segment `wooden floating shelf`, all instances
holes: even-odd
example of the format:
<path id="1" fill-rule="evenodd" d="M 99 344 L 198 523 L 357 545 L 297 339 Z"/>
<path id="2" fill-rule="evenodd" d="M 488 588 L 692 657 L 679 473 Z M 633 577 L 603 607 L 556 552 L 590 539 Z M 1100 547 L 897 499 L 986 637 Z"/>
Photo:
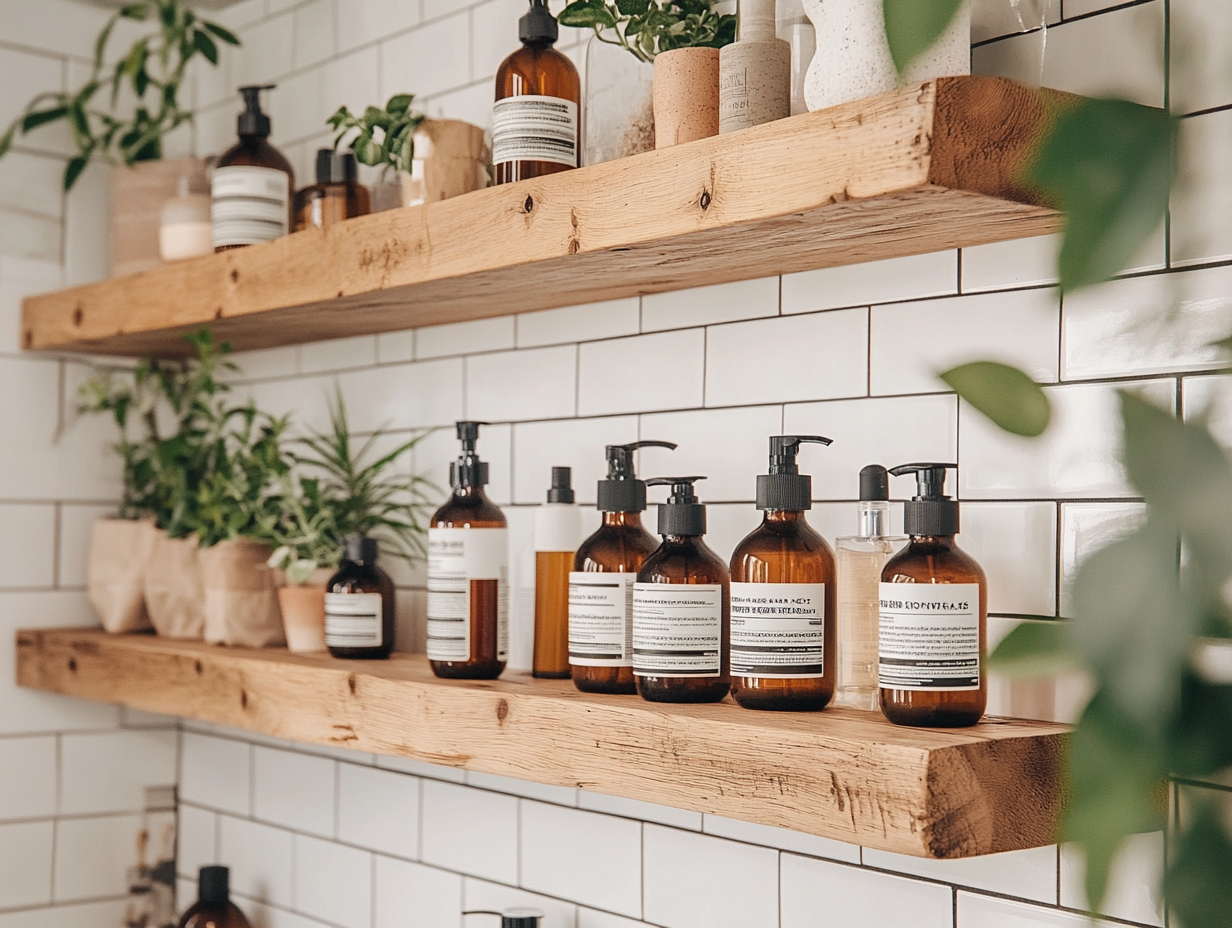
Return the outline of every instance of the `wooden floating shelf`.
<path id="1" fill-rule="evenodd" d="M 1047 233 L 1059 228 L 1059 217 L 1016 180 L 1062 95 L 996 77 L 942 78 L 891 93 L 721 136 L 564 173 L 492 188 L 426 206 L 391 210 L 256 246 L 168 265 L 151 271 L 29 298 L 24 303 L 22 344 L 29 349 L 124 355 L 183 355 L 183 335 L 206 324 L 239 351 L 517 313 L 956 248 Z"/>
<path id="2" fill-rule="evenodd" d="M 893 727 L 877 714 L 841 709 L 806 714 L 751 712 L 730 702 L 698 706 L 650 704 L 635 696 L 595 696 L 579 693 L 569 681 L 546 681 L 515 673 L 493 683 L 437 680 L 422 656 L 396 655 L 390 661 L 347 661 L 275 650 L 230 649 L 141 635 L 117 636 L 94 629 L 21 630 L 17 634 L 17 681 L 26 687 L 241 728 L 299 742 L 341 747 L 589 790 L 800 831 L 879 849 L 932 858 L 957 858 L 1052 844 L 1062 799 L 1061 775 L 1065 725 L 991 718 L 968 730 L 930 730 Z"/>

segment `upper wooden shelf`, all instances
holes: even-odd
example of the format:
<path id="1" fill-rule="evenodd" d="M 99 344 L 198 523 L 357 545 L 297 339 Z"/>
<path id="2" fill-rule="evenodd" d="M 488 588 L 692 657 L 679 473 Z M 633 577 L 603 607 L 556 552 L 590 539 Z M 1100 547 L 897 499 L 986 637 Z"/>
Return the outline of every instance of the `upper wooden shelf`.
<path id="1" fill-rule="evenodd" d="M 537 310 L 948 249 L 1047 233 L 1058 228 L 1058 217 L 1016 181 L 1059 95 L 994 77 L 942 78 L 892 93 L 718 137 L 551 176 L 483 190 L 440 203 L 388 211 L 260 245 L 165 266 L 152 271 L 29 298 L 23 304 L 24 347 L 122 355 L 184 355 L 182 335 L 206 324 L 239 351 Z"/>
<path id="2" fill-rule="evenodd" d="M 398 654 L 388 661 L 348 661 L 276 650 L 230 649 L 147 636 L 115 636 L 93 629 L 22 630 L 17 633 L 17 680 L 22 686 L 246 729 L 300 742 L 342 747 L 616 795 L 791 829 L 879 849 L 932 858 L 955 858 L 1052 844 L 1062 798 L 1061 775 L 1064 725 L 993 718 L 961 731 L 893 727 L 878 714 L 841 709 L 802 714 L 747 711 L 730 702 L 698 706 L 651 704 L 635 696 L 595 696 L 579 693 L 569 681 L 547 681 L 510 673 L 494 683 L 435 679 L 424 657 Z"/>

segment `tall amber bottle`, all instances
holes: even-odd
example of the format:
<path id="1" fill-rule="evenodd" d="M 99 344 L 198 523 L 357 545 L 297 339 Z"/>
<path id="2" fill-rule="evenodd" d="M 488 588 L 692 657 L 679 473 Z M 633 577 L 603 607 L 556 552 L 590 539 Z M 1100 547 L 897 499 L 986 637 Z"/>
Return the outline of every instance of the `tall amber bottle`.
<path id="1" fill-rule="evenodd" d="M 694 483 L 704 477 L 653 478 L 645 484 L 670 486 L 669 500 L 659 507 L 658 529 L 663 541 L 638 572 L 633 601 L 633 663 L 638 693 L 645 699 L 656 702 L 696 703 L 721 701 L 730 691 L 730 578 L 727 566 L 701 539 L 706 530 L 706 510 L 694 493 Z"/>
<path id="2" fill-rule="evenodd" d="M 271 130 L 271 120 L 260 108 L 260 91 L 273 89 L 273 85 L 239 87 L 246 108 L 237 121 L 239 141 L 220 157 L 211 175 L 211 212 L 213 245 L 216 252 L 261 243 L 286 235 L 291 227 L 292 192 L 294 188 L 294 170 L 285 156 L 268 141 Z"/>
<path id="3" fill-rule="evenodd" d="M 570 579 L 569 602 L 569 656 L 574 683 L 580 691 L 607 694 L 632 694 L 637 692 L 633 672 L 632 594 L 638 571 L 660 543 L 642 526 L 641 514 L 646 508 L 646 483 L 635 478 L 634 453 L 641 447 L 661 447 L 675 450 L 676 444 L 659 441 L 641 441 L 629 444 L 606 446 L 608 477 L 598 483 L 597 507 L 602 514 L 602 524 L 577 550 Z"/>
<path id="4" fill-rule="evenodd" d="M 519 20 L 519 37 L 523 46 L 503 60 L 497 72 L 493 113 L 492 146 L 496 185 L 552 174 L 579 166 L 581 85 L 578 73 L 571 60 L 553 47 L 558 37 L 558 24 L 548 9 L 547 0 L 530 0 L 530 10 Z"/>
<path id="5" fill-rule="evenodd" d="M 488 482 L 488 464 L 478 458 L 475 448 L 481 422 L 463 421 L 456 424 L 457 435 L 462 444 L 462 454 L 451 466 L 452 498 L 433 515 L 429 530 L 427 653 L 433 671 L 438 677 L 469 679 L 494 679 L 505 669 L 508 649 L 508 525 L 502 511 L 487 498 L 484 489 Z"/>
<path id="6" fill-rule="evenodd" d="M 945 471 L 957 465 L 924 463 L 905 465 L 890 470 L 896 477 L 914 472 L 918 482 L 918 494 L 904 505 L 904 527 L 911 541 L 886 563 L 881 576 L 878 665 L 880 709 L 888 720 L 899 725 L 948 728 L 974 725 L 984 714 L 987 697 L 985 670 L 987 611 L 987 587 L 985 575 L 978 563 L 954 544 L 960 528 L 959 503 L 944 495 Z"/>
<path id="7" fill-rule="evenodd" d="M 761 526 L 739 543 L 731 559 L 731 659 L 733 699 L 744 708 L 810 712 L 824 708 L 833 697 L 836 679 L 836 570 L 834 554 L 827 542 L 808 525 L 804 513 L 812 507 L 811 477 L 800 474 L 796 461 L 801 442 L 829 445 L 832 440 L 819 436 L 771 436 L 769 474 L 757 476 L 757 508 L 765 512 Z"/>
<path id="8" fill-rule="evenodd" d="M 579 516 L 571 483 L 571 467 L 553 467 L 547 502 L 536 511 L 534 544 L 536 562 L 533 655 L 533 677 L 566 680 L 570 675 L 568 648 L 568 624 L 570 576 L 580 532 Z"/>

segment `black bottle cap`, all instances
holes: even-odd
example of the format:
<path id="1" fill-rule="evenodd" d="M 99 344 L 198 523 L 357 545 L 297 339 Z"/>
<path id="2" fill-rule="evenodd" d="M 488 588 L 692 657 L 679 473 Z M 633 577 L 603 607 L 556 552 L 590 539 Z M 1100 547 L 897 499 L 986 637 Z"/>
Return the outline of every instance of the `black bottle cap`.
<path id="1" fill-rule="evenodd" d="M 551 487 L 547 494 L 547 502 L 571 504 L 575 503 L 575 495 L 571 485 L 571 467 L 552 467 Z"/>
<path id="2" fill-rule="evenodd" d="M 540 922 L 545 916 L 544 912 L 537 909 L 522 907 L 505 909 L 501 914 L 501 928 L 539 928 Z"/>
<path id="3" fill-rule="evenodd" d="M 240 87 L 239 91 L 245 104 L 245 111 L 239 115 L 237 123 L 237 131 L 240 136 L 254 136 L 267 139 L 271 132 L 271 123 L 269 117 L 261 110 L 260 91 L 274 89 L 276 84 L 267 85 L 252 85 Z"/>
<path id="4" fill-rule="evenodd" d="M 703 475 L 683 477 L 655 478 L 645 482 L 647 486 L 669 486 L 671 490 L 667 503 L 658 506 L 658 534 L 663 535 L 700 536 L 706 534 L 706 507 L 700 503 L 694 491 L 694 482 L 706 479 Z"/>
<path id="5" fill-rule="evenodd" d="M 889 501 L 889 488 L 888 471 L 882 465 L 869 465 L 860 470 L 860 493 L 859 500 L 864 501 Z"/>
<path id="6" fill-rule="evenodd" d="M 770 454 L 769 475 L 758 475 L 756 485 L 756 507 L 761 510 L 802 511 L 811 509 L 811 476 L 800 475 L 796 460 L 800 444 L 807 442 L 829 445 L 833 440 L 820 436 L 792 436 L 771 436 L 770 441 Z"/>
<path id="7" fill-rule="evenodd" d="M 677 445 L 669 442 L 648 440 L 622 445 L 607 445 L 608 479 L 598 481 L 597 509 L 606 512 L 642 512 L 647 508 L 646 483 L 635 478 L 634 451 L 644 447 L 659 447 L 675 450 Z"/>
<path id="8" fill-rule="evenodd" d="M 450 465 L 450 483 L 454 489 L 486 486 L 489 481 L 488 464 L 479 460 L 475 448 L 479 433 L 479 427 L 489 423 L 473 421 L 458 421 L 456 425 L 457 438 L 462 442 L 462 455 Z"/>
<path id="9" fill-rule="evenodd" d="M 898 476 L 914 473 L 917 478 L 917 496 L 904 504 L 904 528 L 907 534 L 913 536 L 945 536 L 958 534 L 960 527 L 960 508 L 958 502 L 944 495 L 944 484 L 947 469 L 957 469 L 957 464 L 925 463 L 903 465 L 890 469 L 889 473 Z"/>
<path id="10" fill-rule="evenodd" d="M 356 182 L 358 175 L 356 157 L 352 151 L 340 152 L 330 149 L 324 148 L 318 150 L 316 158 L 316 180 L 318 184 L 345 183 Z"/>
<path id="11" fill-rule="evenodd" d="M 530 9 L 519 21 L 519 37 L 522 43 L 530 45 L 552 45 L 557 41 L 559 34 L 558 22 L 549 10 L 547 0 L 530 0 Z"/>
<path id="12" fill-rule="evenodd" d="M 199 871 L 199 888 L 198 892 L 199 902 L 210 907 L 225 907 L 229 901 L 229 867 L 217 865 L 202 866 Z"/>
<path id="13" fill-rule="evenodd" d="M 343 538 L 343 552 L 345 560 L 352 563 L 371 565 L 379 558 L 379 544 L 377 539 L 359 535 L 348 535 Z"/>

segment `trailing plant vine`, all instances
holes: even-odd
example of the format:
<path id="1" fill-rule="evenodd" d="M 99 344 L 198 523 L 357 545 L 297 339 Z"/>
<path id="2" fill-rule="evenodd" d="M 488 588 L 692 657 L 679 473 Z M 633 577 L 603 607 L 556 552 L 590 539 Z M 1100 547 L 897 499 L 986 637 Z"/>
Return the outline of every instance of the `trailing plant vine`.
<path id="1" fill-rule="evenodd" d="M 657 54 L 680 48 L 697 47 L 720 48 L 735 41 L 736 15 L 714 12 L 710 0 L 574 0 L 563 9 L 558 18 L 562 25 L 583 28 L 592 28 L 600 41 L 623 47 L 640 60 L 652 63 Z"/>

